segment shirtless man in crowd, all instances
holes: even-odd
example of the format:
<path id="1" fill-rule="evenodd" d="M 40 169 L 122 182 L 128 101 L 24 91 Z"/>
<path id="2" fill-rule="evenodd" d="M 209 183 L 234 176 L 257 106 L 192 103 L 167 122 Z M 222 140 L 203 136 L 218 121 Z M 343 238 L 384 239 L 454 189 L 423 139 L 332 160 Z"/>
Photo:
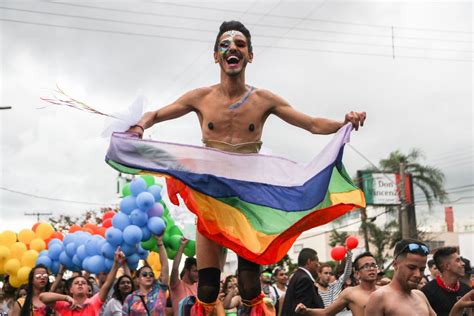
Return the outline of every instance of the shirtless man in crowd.
<path id="1" fill-rule="evenodd" d="M 392 281 L 390 284 L 380 288 L 371 294 L 365 310 L 365 315 L 376 316 L 382 315 L 393 316 L 409 316 L 413 315 L 422 316 L 436 316 L 425 295 L 417 289 L 418 284 L 423 277 L 429 250 L 426 245 L 416 240 L 406 239 L 398 242 L 395 247 L 394 254 L 394 261 L 393 266 L 395 270 Z"/>
<path id="2" fill-rule="evenodd" d="M 327 307 L 323 309 L 308 309 L 302 304 L 297 305 L 296 312 L 306 315 L 313 315 L 317 316 L 326 315 L 334 315 L 340 312 L 345 308 L 347 308 L 351 310 L 353 316 L 364 316 L 364 310 L 370 295 L 370 294 L 376 290 L 376 283 L 378 266 L 377 265 L 374 256 L 369 252 L 364 252 L 356 257 L 354 261 L 353 266 L 356 272 L 356 276 L 360 282 L 358 286 L 345 288 L 335 301 Z"/>
<path id="3" fill-rule="evenodd" d="M 158 110 L 146 113 L 128 132 L 136 133 L 141 137 L 145 129 L 157 123 L 177 118 L 192 112 L 196 113 L 202 132 L 203 145 L 226 151 L 244 153 L 257 153 L 262 145 L 261 138 L 265 121 L 272 114 L 291 124 L 315 134 L 333 134 L 347 123 L 351 123 L 356 130 L 363 125 L 366 116 L 365 112 L 348 112 L 341 121 L 311 117 L 294 109 L 286 100 L 267 90 L 253 87 L 245 83 L 245 72 L 247 64 L 253 62 L 253 53 L 250 33 L 244 25 L 236 20 L 222 23 L 214 45 L 214 62 L 220 66 L 220 83 L 192 90 L 186 93 L 173 103 Z M 196 248 L 198 267 L 198 303 L 209 311 L 212 305 L 216 304 L 219 291 L 221 268 L 224 262 L 222 247 L 197 232 Z M 251 307 L 264 302 L 260 297 L 261 290 L 259 281 L 260 269 L 259 265 L 239 257 L 238 263 L 239 291 L 244 305 Z"/>

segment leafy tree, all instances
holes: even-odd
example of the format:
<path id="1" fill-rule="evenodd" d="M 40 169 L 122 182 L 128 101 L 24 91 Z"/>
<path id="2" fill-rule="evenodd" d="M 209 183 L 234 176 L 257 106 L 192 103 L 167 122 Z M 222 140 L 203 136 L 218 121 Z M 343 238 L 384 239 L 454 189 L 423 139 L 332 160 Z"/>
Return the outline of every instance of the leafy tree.
<path id="1" fill-rule="evenodd" d="M 333 229 L 329 237 L 329 245 L 332 247 L 336 246 L 337 244 L 344 245 L 345 245 L 345 241 L 349 235 L 347 232 L 343 231 L 339 232 L 335 229 Z"/>

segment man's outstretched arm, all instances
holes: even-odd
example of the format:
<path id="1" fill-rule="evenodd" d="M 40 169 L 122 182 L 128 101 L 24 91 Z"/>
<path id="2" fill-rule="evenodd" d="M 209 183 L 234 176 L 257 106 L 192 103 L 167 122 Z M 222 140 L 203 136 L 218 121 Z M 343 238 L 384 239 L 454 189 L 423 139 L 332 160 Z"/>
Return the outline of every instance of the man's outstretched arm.
<path id="1" fill-rule="evenodd" d="M 334 133 L 347 123 L 351 123 L 356 131 L 361 126 L 363 126 L 366 118 L 366 112 L 358 112 L 352 111 L 345 114 L 344 120 L 339 121 L 325 118 L 315 118 L 296 110 L 284 99 L 268 91 L 263 92 L 269 98 L 274 105 L 270 112 L 288 123 L 306 130 L 314 134 L 330 134 Z"/>

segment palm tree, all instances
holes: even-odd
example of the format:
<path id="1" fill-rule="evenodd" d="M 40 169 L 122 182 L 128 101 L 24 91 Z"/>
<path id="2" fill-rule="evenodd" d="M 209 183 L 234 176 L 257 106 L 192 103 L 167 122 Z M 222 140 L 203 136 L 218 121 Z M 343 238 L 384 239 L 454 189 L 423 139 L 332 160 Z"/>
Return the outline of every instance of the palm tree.
<path id="1" fill-rule="evenodd" d="M 419 149 L 412 149 L 406 156 L 398 150 L 390 153 L 388 159 L 382 159 L 379 163 L 382 170 L 386 172 L 391 172 L 398 173 L 400 169 L 400 163 L 405 163 L 405 173 L 412 174 L 413 184 L 422 191 L 426 199 L 429 208 L 431 209 L 434 200 L 438 200 L 439 202 L 443 202 L 447 199 L 447 194 L 444 189 L 444 183 L 445 177 L 443 172 L 439 169 L 435 167 L 422 165 L 417 161 L 421 158 L 425 157 Z"/>
<path id="2" fill-rule="evenodd" d="M 405 174 L 411 174 L 413 185 L 421 190 L 427 202 L 429 210 L 432 206 L 435 199 L 440 202 L 444 202 L 447 198 L 447 194 L 444 188 L 444 183 L 445 177 L 443 172 L 438 168 L 431 166 L 422 165 L 419 160 L 424 157 L 422 153 L 419 149 L 413 149 L 406 155 L 397 150 L 390 153 L 388 159 L 382 159 L 379 164 L 381 169 L 385 172 L 389 172 L 398 173 L 400 170 L 400 164 L 404 162 L 405 168 Z M 407 206 L 409 233 L 412 238 L 417 238 L 417 228 L 414 198 L 412 203 Z"/>

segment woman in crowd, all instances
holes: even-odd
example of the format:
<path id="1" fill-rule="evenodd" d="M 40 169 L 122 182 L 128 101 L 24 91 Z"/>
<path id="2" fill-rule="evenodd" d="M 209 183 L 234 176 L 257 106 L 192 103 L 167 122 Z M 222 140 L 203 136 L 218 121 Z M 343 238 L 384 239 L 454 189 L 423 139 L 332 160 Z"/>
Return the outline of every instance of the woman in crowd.
<path id="1" fill-rule="evenodd" d="M 118 247 L 114 257 L 114 262 L 105 282 L 99 292 L 95 295 L 89 298 L 88 296 L 89 290 L 88 280 L 83 276 L 77 276 L 72 278 L 69 284 L 69 291 L 70 295 L 66 295 L 62 294 L 49 292 L 40 294 L 40 300 L 45 304 L 52 307 L 60 316 L 67 316 L 75 314 L 79 311 L 81 315 L 99 315 L 101 309 L 113 284 L 118 269 L 121 262 L 125 259 L 125 256 Z"/>
<path id="2" fill-rule="evenodd" d="M 152 269 L 148 264 L 140 268 L 137 273 L 138 283 L 138 290 L 134 291 L 129 295 L 128 295 L 123 304 L 122 311 L 123 315 L 140 316 L 166 316 L 166 304 L 168 292 L 169 276 L 169 270 L 166 250 L 163 244 L 162 237 L 156 237 L 158 246 L 161 265 L 161 274 L 159 280 L 155 280 L 155 276 Z"/>
<path id="3" fill-rule="evenodd" d="M 238 308 L 241 303 L 241 298 L 238 291 L 237 281 L 237 277 L 234 275 L 230 275 L 226 277 L 222 288 L 224 293 L 223 304 L 226 316 L 238 316 Z"/>
<path id="4" fill-rule="evenodd" d="M 128 275 L 123 275 L 119 277 L 114 286 L 114 291 L 111 299 L 107 303 L 105 308 L 101 316 L 122 316 L 122 309 L 125 298 L 135 290 L 135 286 L 134 286 L 132 278 Z"/>
<path id="5" fill-rule="evenodd" d="M 26 288 L 26 295 L 18 298 L 11 311 L 11 316 L 28 316 L 32 315 L 35 316 L 54 315 L 52 309 L 47 307 L 39 298 L 40 294 L 44 292 L 48 292 L 50 289 L 49 274 L 46 266 L 40 264 L 36 266 L 30 271 Z"/>

